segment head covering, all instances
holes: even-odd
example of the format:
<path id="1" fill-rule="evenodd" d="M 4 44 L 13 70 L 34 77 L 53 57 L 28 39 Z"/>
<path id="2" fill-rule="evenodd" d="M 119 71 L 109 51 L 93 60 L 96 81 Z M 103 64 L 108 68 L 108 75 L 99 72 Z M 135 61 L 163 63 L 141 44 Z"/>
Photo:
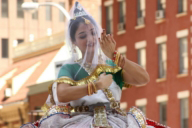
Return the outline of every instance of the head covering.
<path id="1" fill-rule="evenodd" d="M 66 61 L 65 61 L 63 65 L 69 64 L 73 64 L 78 63 L 80 66 L 79 71 L 77 71 L 74 75 L 74 79 L 76 79 L 76 77 L 81 69 L 82 68 L 86 68 L 89 70 L 89 74 L 96 68 L 98 64 L 104 64 L 108 58 L 105 56 L 101 49 L 98 38 L 100 38 L 102 30 L 100 26 L 94 19 L 82 6 L 79 2 L 76 2 L 72 8 L 70 12 L 71 20 L 68 22 L 67 27 L 68 25 L 66 32 L 66 43 L 67 49 L 66 54 L 68 54 L 70 59 Z M 83 25 L 83 29 L 80 28 L 80 25 Z M 77 33 L 77 31 L 82 33 L 81 34 Z"/>

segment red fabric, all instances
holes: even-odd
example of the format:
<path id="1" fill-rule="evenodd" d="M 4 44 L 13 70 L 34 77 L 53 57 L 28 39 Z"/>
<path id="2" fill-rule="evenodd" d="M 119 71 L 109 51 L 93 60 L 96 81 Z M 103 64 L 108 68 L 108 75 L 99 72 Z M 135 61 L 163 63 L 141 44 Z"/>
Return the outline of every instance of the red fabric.
<path id="1" fill-rule="evenodd" d="M 166 126 L 164 126 L 152 120 L 146 119 L 148 120 L 146 120 L 148 125 L 150 126 L 154 126 L 156 128 L 169 128 Z"/>
<path id="2" fill-rule="evenodd" d="M 35 121 L 37 122 L 34 122 L 34 124 L 37 128 L 39 125 L 39 121 Z"/>

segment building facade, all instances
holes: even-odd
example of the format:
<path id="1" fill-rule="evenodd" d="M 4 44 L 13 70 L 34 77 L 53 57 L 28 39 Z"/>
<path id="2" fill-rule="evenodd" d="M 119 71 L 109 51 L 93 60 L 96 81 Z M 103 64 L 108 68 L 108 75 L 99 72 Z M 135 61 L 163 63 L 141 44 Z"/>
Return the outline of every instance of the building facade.
<path id="1" fill-rule="evenodd" d="M 57 33 L 64 30 L 65 22 L 66 21 L 64 15 L 60 14 L 59 10 L 56 8 L 48 6 L 47 7 L 43 6 L 38 9 L 39 10 L 33 13 L 31 12 L 26 12 L 22 10 L 21 6 L 23 2 L 27 2 L 27 0 L 17 0 L 13 1 L 5 0 L 1 0 L 0 9 L 1 10 L 0 17 L 0 49 L 0 60 L 1 64 L 0 67 L 0 71 L 1 71 L 9 66 L 13 63 L 12 58 L 14 57 L 13 53 L 13 49 L 19 45 L 23 45 L 23 42 L 28 43 L 33 42 L 34 40 L 42 37 L 51 35 L 53 33 Z M 54 0 L 53 2 L 59 3 L 59 4 L 63 6 L 68 10 L 69 10 L 69 1 L 67 0 Z M 40 2 L 47 2 L 44 0 L 35 0 L 33 1 Z"/>
<path id="2" fill-rule="evenodd" d="M 1 62 L 0 69 L 0 75 L 2 71 L 13 63 L 12 58 L 15 58 L 13 53 L 13 49 L 18 46 L 23 44 L 23 42 L 27 43 L 31 43 L 35 40 L 43 37 L 52 35 L 52 33 L 57 33 L 62 31 L 65 30 L 66 23 L 66 19 L 64 15 L 62 14 L 58 8 L 49 6 L 41 6 L 37 9 L 39 10 L 29 12 L 27 11 L 23 11 L 21 7 L 22 3 L 25 2 L 30 2 L 31 0 L 17 0 L 13 1 L 5 0 L 1 0 L 0 9 L 1 10 L 0 17 L 0 64 Z M 101 8 L 101 4 L 100 0 L 85 1 L 81 0 L 80 1 L 84 7 L 85 6 L 87 10 L 94 13 L 93 16 L 96 20 L 100 22 L 101 21 L 100 17 L 100 13 L 96 13 L 99 12 L 94 10 L 102 9 Z M 57 3 L 64 7 L 68 12 L 75 1 L 73 0 L 33 0 L 32 1 L 41 3 L 42 2 L 52 2 Z"/>
<path id="3" fill-rule="evenodd" d="M 2 6 L 1 6 L 0 33 L 0 77 L 0 127 L 5 128 L 18 128 L 23 124 L 28 122 L 32 122 L 40 118 L 42 113 L 41 108 L 45 102 L 48 96 L 48 87 L 56 78 L 57 74 L 65 59 L 68 59 L 68 55 L 65 52 L 67 47 L 65 47 L 65 30 L 66 20 L 63 14 L 61 15 L 58 9 L 54 7 L 40 7 L 37 12 L 32 14 L 28 12 L 23 12 L 20 7 L 22 3 L 27 1 L 18 0 L 16 1 L 0 0 Z M 80 0 L 79 1 L 92 15 L 99 23 L 101 20 L 100 14 L 101 10 L 101 0 L 92 0 L 88 1 Z M 51 1 L 39 0 L 35 2 L 51 2 L 58 3 L 63 6 L 69 11 L 75 1 L 73 0 L 53 0 Z"/>
<path id="4" fill-rule="evenodd" d="M 128 106 L 127 110 L 132 106 L 137 106 L 145 113 L 147 117 L 167 125 L 173 128 L 188 128 L 192 127 L 192 99 L 191 95 L 192 89 L 192 74 L 191 69 L 192 61 L 191 59 L 192 51 L 191 47 L 192 43 L 192 25 L 191 27 L 192 19 L 192 4 L 190 0 L 117 0 L 102 0 L 102 24 L 104 29 L 105 27 L 108 33 L 113 33 L 115 39 L 117 43 L 117 50 L 123 54 L 125 54 L 128 59 L 138 64 L 147 70 L 150 76 L 150 82 L 145 85 L 137 85 L 131 89 L 123 90 L 122 98 L 122 102 Z"/>

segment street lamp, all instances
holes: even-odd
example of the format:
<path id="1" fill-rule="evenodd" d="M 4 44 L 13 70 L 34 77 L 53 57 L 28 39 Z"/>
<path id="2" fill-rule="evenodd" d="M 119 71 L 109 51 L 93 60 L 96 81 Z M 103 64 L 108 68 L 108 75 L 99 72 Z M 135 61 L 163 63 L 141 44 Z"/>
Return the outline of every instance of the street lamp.
<path id="1" fill-rule="evenodd" d="M 64 9 L 66 8 L 64 8 L 60 5 L 56 3 L 50 2 L 44 2 L 40 3 L 34 2 L 25 2 L 22 4 L 22 8 L 25 10 L 29 10 L 27 11 L 31 10 L 35 10 L 39 8 L 39 6 L 54 6 L 58 8 L 67 18 L 67 20 L 70 20 L 70 16 L 69 13 Z"/>

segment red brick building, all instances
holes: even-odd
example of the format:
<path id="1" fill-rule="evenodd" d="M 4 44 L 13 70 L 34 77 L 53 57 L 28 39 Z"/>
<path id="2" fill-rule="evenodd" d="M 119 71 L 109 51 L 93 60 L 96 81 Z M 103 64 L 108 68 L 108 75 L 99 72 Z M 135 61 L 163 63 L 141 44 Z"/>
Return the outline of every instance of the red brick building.
<path id="1" fill-rule="evenodd" d="M 137 63 L 144 67 L 150 75 L 150 81 L 147 85 L 137 86 L 123 91 L 122 102 L 128 103 L 128 109 L 132 106 L 137 106 L 143 110 L 146 113 L 147 117 L 168 125 L 173 128 L 192 128 L 192 105 L 191 103 L 192 99 L 191 95 L 192 87 L 191 60 L 192 48 L 191 50 L 192 40 L 191 35 L 192 29 L 191 25 L 192 19 L 192 4 L 190 0 L 102 0 L 102 24 L 104 29 L 105 27 L 108 33 L 113 33 L 117 43 L 118 50 L 123 53 L 125 53 L 128 59 Z"/>

